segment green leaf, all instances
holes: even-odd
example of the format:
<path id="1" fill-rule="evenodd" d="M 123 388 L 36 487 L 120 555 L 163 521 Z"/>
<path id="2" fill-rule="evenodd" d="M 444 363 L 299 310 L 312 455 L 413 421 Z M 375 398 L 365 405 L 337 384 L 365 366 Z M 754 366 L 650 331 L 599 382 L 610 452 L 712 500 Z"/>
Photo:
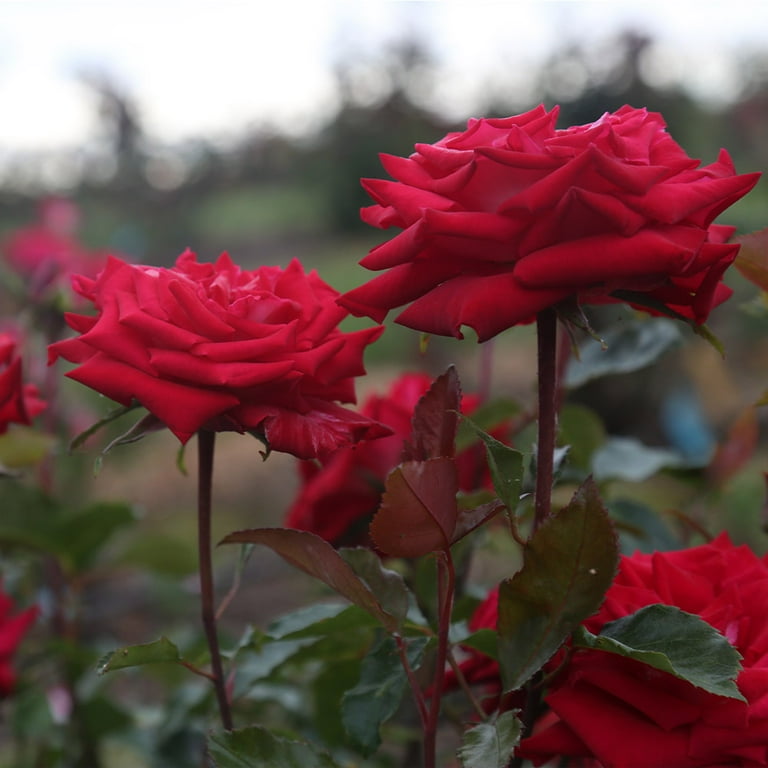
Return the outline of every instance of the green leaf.
<path id="1" fill-rule="evenodd" d="M 234 532 L 225 537 L 220 543 L 248 543 L 266 545 L 288 562 L 308 574 L 320 580 L 351 602 L 365 610 L 379 620 L 390 633 L 397 630 L 398 620 L 383 608 L 367 585 L 341 557 L 329 543 L 311 532 L 279 528 L 261 528 Z"/>
<path id="2" fill-rule="evenodd" d="M 682 544 L 672 531 L 653 509 L 645 504 L 629 499 L 617 499 L 610 501 L 607 505 L 620 535 L 621 553 L 629 555 L 636 551 L 651 553 L 657 551 L 668 551 L 681 548 Z"/>
<path id="3" fill-rule="evenodd" d="M 722 344 L 706 326 L 697 324 L 696 322 L 672 309 L 662 302 L 643 292 L 624 290 L 618 290 L 611 293 L 614 297 L 642 309 L 649 309 L 659 314 L 681 321 L 687 325 L 698 335 L 709 343 L 720 355 L 724 357 L 724 349 Z"/>
<path id="4" fill-rule="evenodd" d="M 380 725 L 394 715 L 398 708 L 407 685 L 407 677 L 398 654 L 395 640 L 391 636 L 382 635 L 379 641 L 362 662 L 360 682 L 345 694 L 342 701 L 342 719 L 348 734 L 363 754 L 368 757 L 377 750 L 381 742 Z M 416 638 L 408 642 L 406 654 L 411 668 L 416 669 L 420 664 L 428 638 Z"/>
<path id="5" fill-rule="evenodd" d="M 606 433 L 602 420 L 594 411 L 587 407 L 575 404 L 567 404 L 562 408 L 558 417 L 558 426 L 559 432 L 558 441 L 560 445 L 567 445 L 569 449 L 568 456 L 568 464 L 584 471 L 589 471 L 591 467 L 591 461 L 594 454 L 605 441 Z"/>
<path id="6" fill-rule="evenodd" d="M 490 658 L 496 660 L 498 659 L 498 635 L 495 629 L 483 628 L 457 641 L 463 646 L 467 646 L 484 654 Z"/>
<path id="7" fill-rule="evenodd" d="M 517 715 L 518 710 L 510 710 L 503 713 L 493 721 L 480 724 L 466 731 L 463 737 L 463 742 L 457 753 L 461 761 L 462 768 L 506 768 L 513 754 L 515 748 L 519 743 L 522 730 L 522 724 Z"/>
<path id="8" fill-rule="evenodd" d="M 101 548 L 118 529 L 128 526 L 135 521 L 134 512 L 129 505 L 119 502 L 96 502 L 70 516 L 65 517 L 60 523 L 58 537 L 63 558 L 77 571 L 83 571 L 95 562 L 101 553 Z"/>
<path id="9" fill-rule="evenodd" d="M 741 656 L 722 634 L 698 616 L 685 612 L 674 606 L 655 604 L 642 608 L 633 614 L 605 624 L 599 635 L 594 635 L 582 627 L 574 634 L 574 646 L 609 652 L 639 661 L 670 674 L 712 694 L 746 701 L 736 686 L 735 680 L 741 669 Z"/>
<path id="10" fill-rule="evenodd" d="M 211 734 L 208 740 L 208 751 L 217 768 L 310 768 L 339 768 L 328 754 L 308 743 L 289 740 L 258 726 L 252 726 L 247 728 L 231 731 Z"/>
<path id="11" fill-rule="evenodd" d="M 266 634 L 270 639 L 277 640 L 306 637 L 319 637 L 338 632 L 347 631 L 353 627 L 366 625 L 370 621 L 369 614 L 356 606 L 345 603 L 314 603 L 278 617 L 270 623 L 266 630 Z"/>
<path id="12" fill-rule="evenodd" d="M 182 658 L 176 645 L 165 637 L 149 643 L 124 647 L 108 653 L 97 664 L 98 673 L 101 674 L 120 669 L 156 663 L 181 662 Z"/>
<path id="13" fill-rule="evenodd" d="M 647 447 L 634 438 L 624 437 L 610 437 L 594 454 L 592 468 L 594 477 L 598 480 L 616 479 L 639 482 L 647 479 L 663 469 L 691 467 L 691 463 L 680 454 L 668 449 Z"/>
<path id="14" fill-rule="evenodd" d="M 489 433 L 503 424 L 510 421 L 522 412 L 522 407 L 518 402 L 506 399 L 495 399 L 482 405 L 471 413 L 471 421 L 464 415 L 458 426 L 456 441 L 456 451 L 459 453 L 477 442 L 478 438 L 477 429 Z"/>
<path id="15" fill-rule="evenodd" d="M 671 320 L 664 318 L 651 318 L 618 325 L 606 330 L 604 334 L 605 349 L 597 340 L 587 340 L 579 349 L 579 359 L 572 359 L 569 363 L 565 378 L 565 385 L 570 388 L 575 388 L 602 376 L 634 372 L 651 364 L 667 351 L 681 343 L 682 337 L 678 325 Z"/>
<path id="16" fill-rule="evenodd" d="M 393 570 L 384 568 L 380 557 L 369 548 L 341 548 L 338 553 L 354 570 L 357 575 L 362 578 L 371 590 L 385 611 L 397 620 L 398 631 L 402 626 L 410 605 L 410 593 L 401 575 Z"/>
<path id="17" fill-rule="evenodd" d="M 73 438 L 69 447 L 71 451 L 76 449 L 85 443 L 88 438 L 105 426 L 120 418 L 126 414 L 142 406 L 137 401 L 128 406 L 120 406 L 112 410 L 104 417 Z"/>
<path id="18" fill-rule="evenodd" d="M 467 423 L 479 439 L 484 443 L 489 467 L 495 491 L 510 513 L 514 514 L 520 499 L 520 493 L 523 477 L 523 454 L 499 441 L 481 429 L 471 420 L 465 417 L 462 423 Z"/>
<path id="19" fill-rule="evenodd" d="M 618 563 L 617 539 L 610 519 L 601 501 L 595 483 L 589 478 L 576 493 L 569 505 L 543 523 L 524 547 L 522 570 L 500 584 L 498 629 L 499 633 L 499 659 L 505 691 L 518 689 L 549 660 L 576 627 L 598 609 L 613 579 Z"/>

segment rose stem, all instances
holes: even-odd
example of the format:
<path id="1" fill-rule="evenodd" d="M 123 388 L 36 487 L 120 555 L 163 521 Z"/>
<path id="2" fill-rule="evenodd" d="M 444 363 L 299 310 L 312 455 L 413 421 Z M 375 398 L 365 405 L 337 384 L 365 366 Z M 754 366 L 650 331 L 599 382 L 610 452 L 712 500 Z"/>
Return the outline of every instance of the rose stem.
<path id="1" fill-rule="evenodd" d="M 538 434 L 534 529 L 535 531 L 550 514 L 554 467 L 554 454 L 556 434 L 557 396 L 557 368 L 556 361 L 557 339 L 557 316 L 554 309 L 550 308 L 537 313 L 538 385 Z"/>
<path id="2" fill-rule="evenodd" d="M 211 523 L 213 460 L 214 456 L 215 432 L 201 428 L 198 432 L 198 532 L 199 566 L 201 597 L 201 616 L 210 654 L 214 688 L 216 693 L 222 724 L 226 730 L 232 730 L 232 718 L 227 695 L 217 634 L 214 601 L 214 590 L 212 566 Z"/>
<path id="3" fill-rule="evenodd" d="M 435 663 L 435 672 L 431 702 L 424 735 L 424 768 L 436 768 L 436 738 L 439 719 L 440 705 L 443 690 L 448 650 L 448 638 L 453 607 L 455 584 L 455 572 L 450 550 L 446 550 L 437 554 L 438 598 L 438 644 Z"/>

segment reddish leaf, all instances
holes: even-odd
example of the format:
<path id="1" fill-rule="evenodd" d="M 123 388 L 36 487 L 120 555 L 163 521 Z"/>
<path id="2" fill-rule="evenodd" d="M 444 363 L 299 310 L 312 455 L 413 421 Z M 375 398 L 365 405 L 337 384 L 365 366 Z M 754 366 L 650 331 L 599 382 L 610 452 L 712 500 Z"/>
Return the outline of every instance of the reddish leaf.
<path id="1" fill-rule="evenodd" d="M 466 509 L 459 512 L 451 543 L 455 543 L 488 521 L 505 508 L 505 504 L 500 499 L 495 499 L 472 509 Z"/>
<path id="2" fill-rule="evenodd" d="M 400 465 L 388 476 L 381 505 L 370 526 L 370 535 L 377 548 L 392 556 L 415 557 L 450 547 L 455 529 L 458 512 L 456 497 L 458 489 L 457 471 L 453 459 L 443 457 L 420 461 L 406 462 Z"/>
<path id="3" fill-rule="evenodd" d="M 308 574 L 320 580 L 351 602 L 377 618 L 390 633 L 398 629 L 398 620 L 386 611 L 382 607 L 368 586 L 341 557 L 331 545 L 315 534 L 304 531 L 280 528 L 262 528 L 232 532 L 219 543 L 247 543 L 264 545 L 271 549 L 288 562 Z"/>
<path id="4" fill-rule="evenodd" d="M 410 441 L 406 442 L 402 457 L 402 461 L 422 461 L 434 458 L 455 456 L 455 441 L 461 403 L 461 388 L 455 367 L 451 366 L 447 371 L 436 379 L 430 388 L 417 403 L 412 420 L 412 433 Z"/>
<path id="5" fill-rule="evenodd" d="M 756 232 L 735 238 L 736 242 L 740 243 L 741 247 L 735 261 L 735 266 L 747 279 L 758 286 L 764 291 L 768 291 L 768 228 Z"/>
<path id="6" fill-rule="evenodd" d="M 749 407 L 743 411 L 736 421 L 732 425 L 724 441 L 719 444 L 708 468 L 710 476 L 715 483 L 719 485 L 725 482 L 738 472 L 753 456 L 757 446 L 758 438 L 758 422 L 755 408 Z"/>

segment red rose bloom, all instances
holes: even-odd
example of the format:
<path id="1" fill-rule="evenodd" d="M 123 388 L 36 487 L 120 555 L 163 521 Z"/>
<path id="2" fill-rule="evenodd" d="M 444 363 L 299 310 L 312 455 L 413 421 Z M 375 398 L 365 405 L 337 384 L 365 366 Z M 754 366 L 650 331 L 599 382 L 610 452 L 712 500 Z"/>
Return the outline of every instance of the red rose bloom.
<path id="1" fill-rule="evenodd" d="M 393 382 L 386 395 L 372 394 L 361 407 L 362 414 L 391 428 L 391 436 L 342 449 L 334 453 L 320 466 L 314 462 L 301 462 L 302 488 L 287 515 L 285 523 L 287 527 L 310 531 L 337 545 L 367 543 L 367 525 L 380 504 L 386 477 L 400 461 L 404 442 L 411 434 L 411 421 L 415 406 L 432 384 L 432 379 L 427 374 L 405 374 Z M 467 491 L 476 490 L 486 479 L 484 453 L 481 447 L 479 458 L 474 445 L 457 456 L 460 489 Z M 462 401 L 462 412 L 471 413 L 478 403 L 477 397 L 465 395 Z"/>
<path id="2" fill-rule="evenodd" d="M 0 434 L 6 433 L 9 423 L 30 424 L 32 419 L 46 407 L 44 402 L 40 399 L 37 387 L 31 384 L 24 384 L 22 377 L 22 361 L 16 352 L 16 340 L 8 333 L 0 333 Z"/>
<path id="3" fill-rule="evenodd" d="M 590 124 L 555 131 L 556 109 L 548 112 L 541 106 L 524 114 L 502 119 L 472 119 L 465 131 L 451 133 L 434 144 L 418 144 L 410 158 L 382 155 L 382 164 L 396 181 L 367 179 L 362 182 L 376 204 L 361 211 L 364 221 L 381 228 L 395 226 L 404 230 L 393 239 L 373 249 L 361 263 L 369 269 L 389 271 L 341 297 L 340 302 L 352 312 L 381 321 L 390 309 L 409 304 L 396 321 L 423 332 L 462 337 L 461 325 L 471 326 L 481 342 L 516 324 L 532 322 L 538 312 L 571 297 L 587 304 L 637 299 L 621 292 L 642 293 L 652 305 L 662 305 L 700 324 L 731 292 L 720 280 L 739 248 L 725 243 L 734 228 L 713 225 L 714 218 L 753 187 L 760 174 L 736 175 L 729 155 L 723 150 L 715 163 L 700 168 L 667 133 L 661 115 L 626 106 Z"/>
<path id="4" fill-rule="evenodd" d="M 66 321 L 80 336 L 50 345 L 50 363 L 60 356 L 79 365 L 66 375 L 127 406 L 136 400 L 169 428 L 184 443 L 199 429 L 251 431 L 263 436 L 271 448 L 304 458 L 323 457 L 340 446 L 389 433 L 384 427 L 337 404 L 355 401 L 354 379 L 365 372 L 362 359 L 365 347 L 382 333 L 379 327 L 344 334 L 336 326 L 348 314 L 336 304 L 337 292 L 295 260 L 286 269 L 264 266 L 250 272 L 237 267 L 225 253 L 214 263 L 199 263 L 189 250 L 180 256 L 172 269 L 133 265 L 112 257 L 96 279 L 77 277 L 73 287 L 96 306 L 97 316 L 67 314 Z"/>
<path id="5" fill-rule="evenodd" d="M 14 607 L 13 602 L 9 596 L 0 591 L 0 696 L 8 696 L 12 691 L 16 677 L 15 673 L 11 665 L 14 654 L 26 631 L 36 618 L 38 611 L 37 607 L 33 606 L 15 615 L 11 615 Z"/>
<path id="6" fill-rule="evenodd" d="M 768 766 L 768 591 L 768 563 L 743 546 L 735 547 L 724 534 L 710 544 L 685 550 L 623 557 L 618 574 L 599 613 L 584 624 L 596 634 L 605 623 L 630 614 L 649 604 L 664 603 L 697 615 L 721 632 L 743 656 L 743 668 L 736 682 L 747 702 L 716 696 L 669 675 L 623 657 L 597 651 L 577 650 L 545 698 L 551 712 L 529 738 L 523 740 L 519 753 L 539 765 L 555 758 L 585 758 L 605 768 L 698 768 L 718 766 Z"/>

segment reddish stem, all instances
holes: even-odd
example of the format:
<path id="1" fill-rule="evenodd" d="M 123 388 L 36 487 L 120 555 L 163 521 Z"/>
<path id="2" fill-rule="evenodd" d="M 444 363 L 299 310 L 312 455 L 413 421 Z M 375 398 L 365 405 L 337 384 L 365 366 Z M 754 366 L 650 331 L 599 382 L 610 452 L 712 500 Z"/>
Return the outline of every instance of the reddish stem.
<path id="1" fill-rule="evenodd" d="M 203 429 L 198 432 L 198 532 L 199 570 L 201 594 L 201 616 L 211 658 L 212 679 L 218 702 L 221 720 L 224 728 L 230 732 L 233 728 L 231 712 L 227 694 L 217 634 L 214 601 L 214 589 L 212 563 L 211 524 L 213 464 L 215 439 L 215 432 Z"/>
<path id="2" fill-rule="evenodd" d="M 538 435 L 534 530 L 549 516 L 551 509 L 551 498 L 554 470 L 554 454 L 556 439 L 557 397 L 557 316 L 555 310 L 550 308 L 540 312 L 537 317 L 538 381 Z"/>
<path id="3" fill-rule="evenodd" d="M 424 735 L 424 768 L 436 768 L 436 738 L 439 719 L 440 706 L 444 683 L 448 651 L 448 639 L 454 600 L 455 582 L 455 570 L 449 549 L 438 554 L 437 564 L 438 572 L 438 644 L 435 663 L 435 675 L 433 683 L 433 692 Z"/>

